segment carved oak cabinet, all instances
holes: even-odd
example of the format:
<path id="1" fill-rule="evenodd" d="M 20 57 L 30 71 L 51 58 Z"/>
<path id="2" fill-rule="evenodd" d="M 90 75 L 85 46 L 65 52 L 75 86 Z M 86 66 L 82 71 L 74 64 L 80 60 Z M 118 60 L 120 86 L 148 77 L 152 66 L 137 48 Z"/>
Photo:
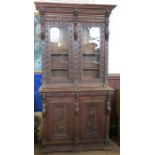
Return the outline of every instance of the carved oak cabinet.
<path id="1" fill-rule="evenodd" d="M 41 35 L 42 43 L 41 41 L 42 53 L 42 65 L 43 83 L 40 89 L 40 94 L 42 95 L 43 107 L 43 127 L 42 148 L 42 152 L 67 151 L 71 151 L 93 149 L 103 149 L 107 147 L 109 142 L 109 132 L 110 110 L 110 101 L 113 91 L 113 89 L 108 86 L 107 78 L 108 70 L 108 43 L 109 35 L 108 26 L 110 14 L 115 5 L 83 4 L 76 4 L 35 2 L 36 8 L 39 11 L 41 19 Z"/>

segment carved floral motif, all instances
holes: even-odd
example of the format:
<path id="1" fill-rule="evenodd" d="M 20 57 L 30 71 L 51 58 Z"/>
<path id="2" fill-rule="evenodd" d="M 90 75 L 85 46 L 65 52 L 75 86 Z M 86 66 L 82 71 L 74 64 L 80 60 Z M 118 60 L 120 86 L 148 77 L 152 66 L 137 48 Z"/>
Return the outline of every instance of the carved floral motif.
<path id="1" fill-rule="evenodd" d="M 61 134 L 60 135 L 65 133 L 64 117 L 64 109 L 60 108 L 57 108 L 55 111 L 55 134 L 59 134 L 57 135 Z"/>
<path id="2" fill-rule="evenodd" d="M 93 106 L 92 106 L 88 108 L 88 114 L 87 118 L 88 116 L 87 128 L 89 132 L 93 132 L 96 131 L 96 108 Z"/>

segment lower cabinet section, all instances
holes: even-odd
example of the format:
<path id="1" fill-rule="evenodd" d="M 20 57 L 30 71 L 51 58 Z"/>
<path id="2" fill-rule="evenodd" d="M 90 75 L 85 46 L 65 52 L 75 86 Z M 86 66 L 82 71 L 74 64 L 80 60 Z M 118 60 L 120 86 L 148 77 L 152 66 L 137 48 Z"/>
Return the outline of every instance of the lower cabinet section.
<path id="1" fill-rule="evenodd" d="M 44 93 L 43 104 L 44 109 L 43 114 L 44 121 L 43 128 L 42 153 L 61 151 L 70 151 L 96 149 L 103 149 L 105 146 L 105 141 L 110 138 L 108 134 L 109 126 L 109 115 L 107 111 L 107 93 L 98 93 L 96 92 L 92 93 L 87 92 L 87 93 Z"/>

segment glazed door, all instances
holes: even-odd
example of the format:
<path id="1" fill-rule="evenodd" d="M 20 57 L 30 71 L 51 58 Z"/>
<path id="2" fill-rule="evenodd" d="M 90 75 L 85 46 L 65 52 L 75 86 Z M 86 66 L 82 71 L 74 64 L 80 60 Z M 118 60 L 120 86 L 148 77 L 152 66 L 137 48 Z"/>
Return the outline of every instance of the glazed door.
<path id="1" fill-rule="evenodd" d="M 81 55 L 81 71 L 82 69 L 81 78 L 82 82 L 88 82 L 86 83 L 93 82 L 103 82 L 104 80 L 104 58 L 105 60 L 104 53 L 105 49 L 104 48 L 105 39 L 104 30 L 104 23 L 88 23 L 84 22 L 86 23 L 80 23 L 80 30 L 79 30 L 81 35 L 80 36 L 80 46 L 79 51 Z"/>
<path id="2" fill-rule="evenodd" d="M 72 83 L 73 79 L 73 75 L 72 73 L 74 69 L 73 66 L 73 54 L 72 50 L 73 42 L 73 23 L 71 22 L 61 22 L 50 21 L 46 22 L 46 31 L 45 54 L 43 54 L 43 55 L 46 60 L 46 64 L 44 65 L 43 66 L 46 71 L 45 77 L 46 75 L 48 83 Z"/>
<path id="3" fill-rule="evenodd" d="M 84 97 L 80 97 L 81 116 L 81 136 L 80 138 L 82 142 L 86 142 L 91 141 L 89 142 L 102 141 L 105 137 L 105 97 L 103 96 L 82 96 Z"/>
<path id="4" fill-rule="evenodd" d="M 74 139 L 74 129 L 75 131 L 74 124 L 75 124 L 74 117 L 75 113 L 74 112 L 74 97 L 68 96 L 69 97 L 60 96 L 58 97 L 48 97 L 47 100 L 47 132 L 48 141 L 53 144 L 62 143 L 72 143 Z"/>

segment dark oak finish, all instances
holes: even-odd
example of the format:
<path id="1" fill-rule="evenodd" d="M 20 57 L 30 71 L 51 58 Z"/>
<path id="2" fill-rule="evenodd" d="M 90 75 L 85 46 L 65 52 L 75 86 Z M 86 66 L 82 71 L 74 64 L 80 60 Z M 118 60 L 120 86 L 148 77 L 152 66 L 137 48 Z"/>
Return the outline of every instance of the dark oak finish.
<path id="1" fill-rule="evenodd" d="M 42 95 L 43 107 L 43 127 L 42 150 L 43 153 L 47 152 L 64 151 L 72 151 L 94 149 L 105 149 L 109 143 L 109 129 L 111 105 L 110 104 L 113 89 L 108 86 L 107 76 L 108 74 L 108 40 L 109 32 L 108 30 L 109 16 L 115 5 L 79 4 L 51 3 L 35 2 L 36 8 L 39 11 L 41 19 L 42 57 L 42 62 L 43 84 L 40 89 L 40 94 Z"/>

